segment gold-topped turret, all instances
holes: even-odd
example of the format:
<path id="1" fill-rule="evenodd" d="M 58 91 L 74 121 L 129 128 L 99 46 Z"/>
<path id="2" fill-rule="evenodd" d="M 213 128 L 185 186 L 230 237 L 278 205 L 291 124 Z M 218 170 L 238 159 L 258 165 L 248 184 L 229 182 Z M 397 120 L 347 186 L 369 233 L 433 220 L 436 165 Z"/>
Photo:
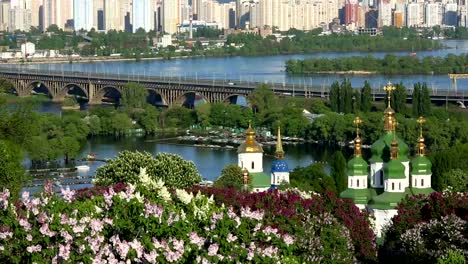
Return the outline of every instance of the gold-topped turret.
<path id="1" fill-rule="evenodd" d="M 418 142 L 416 146 L 416 154 L 419 156 L 424 156 L 425 154 L 425 148 L 426 148 L 425 144 L 425 140 L 422 133 L 423 128 L 423 124 L 427 121 L 426 120 L 424 117 L 420 116 L 417 120 L 417 122 L 419 125 L 420 132 L 419 135 Z"/>
<path id="2" fill-rule="evenodd" d="M 283 159 L 285 154 L 284 149 L 283 151 L 282 143 L 280 127 L 278 125 L 277 140 L 275 155 L 276 159 Z"/>
<path id="3" fill-rule="evenodd" d="M 391 144 L 391 159 L 394 160 L 398 159 L 398 150 L 399 152 L 398 145 L 398 141 L 395 139 L 394 139 Z"/>
<path id="4" fill-rule="evenodd" d="M 396 87 L 394 86 L 389 82 L 383 89 L 387 92 L 387 98 L 388 104 L 386 110 L 383 112 L 385 113 L 384 130 L 388 132 L 392 132 L 395 131 L 396 125 L 395 112 L 391 107 L 391 93 L 396 90 Z"/>
<path id="5" fill-rule="evenodd" d="M 363 121 L 359 118 L 361 117 L 356 117 L 353 122 L 356 127 L 356 137 L 354 141 L 354 156 L 357 157 L 361 157 L 362 155 L 362 141 L 360 137 L 360 127 L 359 127 L 362 122 Z"/>
<path id="6" fill-rule="evenodd" d="M 263 153 L 263 151 L 262 147 L 256 140 L 256 135 L 254 130 L 251 125 L 251 123 L 249 120 L 249 126 L 246 132 L 246 138 L 244 142 L 238 147 L 238 153 Z"/>

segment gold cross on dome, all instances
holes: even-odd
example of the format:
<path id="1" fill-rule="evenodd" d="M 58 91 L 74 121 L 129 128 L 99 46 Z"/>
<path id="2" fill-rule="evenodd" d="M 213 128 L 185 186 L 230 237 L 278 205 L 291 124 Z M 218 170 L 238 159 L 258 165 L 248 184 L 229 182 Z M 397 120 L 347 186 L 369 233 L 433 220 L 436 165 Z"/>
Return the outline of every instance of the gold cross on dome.
<path id="1" fill-rule="evenodd" d="M 388 82 L 387 86 L 386 84 L 383 89 L 387 92 L 388 103 L 388 107 L 391 107 L 391 93 L 396 90 L 396 87 L 391 84 L 391 82 Z"/>
<path id="2" fill-rule="evenodd" d="M 419 123 L 420 133 L 420 137 L 422 137 L 422 133 L 423 125 L 426 121 L 426 119 L 422 116 L 420 116 L 417 120 L 418 125 Z"/>
<path id="3" fill-rule="evenodd" d="M 362 122 L 362 120 L 358 115 L 353 121 L 354 125 L 356 126 L 356 130 L 357 136 L 359 136 L 360 128 L 361 127 L 359 127 Z"/>

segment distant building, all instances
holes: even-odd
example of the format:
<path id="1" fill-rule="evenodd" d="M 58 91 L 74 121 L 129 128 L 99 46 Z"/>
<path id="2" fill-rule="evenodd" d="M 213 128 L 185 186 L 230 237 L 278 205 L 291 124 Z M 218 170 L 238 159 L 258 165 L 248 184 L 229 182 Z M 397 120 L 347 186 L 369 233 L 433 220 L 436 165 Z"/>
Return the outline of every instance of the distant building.
<path id="1" fill-rule="evenodd" d="M 345 23 L 346 25 L 350 25 L 352 24 L 356 25 L 358 24 L 359 6 L 358 1 L 356 0 L 347 0 L 345 6 Z"/>
<path id="2" fill-rule="evenodd" d="M 21 45 L 21 49 L 22 57 L 26 58 L 26 57 L 34 55 L 36 51 L 35 48 L 35 44 L 30 42 L 26 42 Z"/>
<path id="3" fill-rule="evenodd" d="M 147 32 L 151 30 L 154 30 L 155 23 L 154 22 L 154 16 L 155 18 L 154 12 L 155 8 L 154 7 L 154 1 L 148 0 L 141 0 L 137 1 L 133 1 L 133 32 L 135 32 L 140 28 L 144 29 Z"/>
<path id="4" fill-rule="evenodd" d="M 74 28 L 78 31 L 84 29 L 82 30 L 90 31 L 94 26 L 94 17 L 93 12 L 94 8 L 94 4 L 92 0 L 74 0 Z"/>
<path id="5" fill-rule="evenodd" d="M 119 31 L 124 29 L 124 17 L 122 13 L 121 1 L 119 0 L 104 0 L 104 28 L 106 31 L 111 30 L 115 30 Z"/>
<path id="6" fill-rule="evenodd" d="M 380 0 L 379 9 L 378 8 L 379 14 L 378 12 L 379 20 L 379 27 L 387 26 L 391 26 L 392 24 L 392 6 L 389 0 Z"/>
<path id="7" fill-rule="evenodd" d="M 427 3 L 425 7 L 425 24 L 427 27 L 431 27 L 439 25 L 442 25 L 443 19 L 443 10 L 442 3 L 438 2 L 439 3 Z"/>
<path id="8" fill-rule="evenodd" d="M 418 26 L 420 23 L 420 19 L 419 14 L 420 16 L 420 9 L 419 11 L 420 5 L 417 3 L 409 3 L 406 7 L 406 25 L 407 27 L 411 27 Z"/>
<path id="9" fill-rule="evenodd" d="M 18 6 L 13 7 L 15 8 L 10 9 L 9 22 L 9 31 L 21 30 L 22 31 L 29 31 L 31 26 L 31 10 Z"/>
<path id="10" fill-rule="evenodd" d="M 179 9 L 180 5 L 179 0 L 163 0 L 162 3 L 162 30 L 166 33 L 170 34 L 174 34 L 177 33 L 177 29 L 179 24 L 181 23 L 179 15 L 180 15 L 180 11 Z"/>
<path id="11" fill-rule="evenodd" d="M 448 3 L 445 5 L 444 20 L 444 24 L 450 26 L 457 26 L 458 24 L 458 14 L 457 16 L 458 7 L 457 3 Z"/>
<path id="12" fill-rule="evenodd" d="M 164 36 L 160 38 L 158 43 L 158 47 L 162 47 L 165 48 L 169 46 L 170 45 L 172 45 L 172 36 L 168 34 L 165 34 Z"/>
<path id="13" fill-rule="evenodd" d="M 402 28 L 403 26 L 403 14 L 401 12 L 397 11 L 396 10 L 393 14 L 393 26 L 394 26 L 398 28 Z"/>

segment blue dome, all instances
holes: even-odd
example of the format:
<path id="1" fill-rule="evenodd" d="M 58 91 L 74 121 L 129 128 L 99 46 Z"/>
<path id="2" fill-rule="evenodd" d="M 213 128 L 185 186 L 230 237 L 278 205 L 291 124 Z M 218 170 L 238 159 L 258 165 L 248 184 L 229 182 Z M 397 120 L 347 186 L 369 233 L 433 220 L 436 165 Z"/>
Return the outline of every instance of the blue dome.
<path id="1" fill-rule="evenodd" d="M 271 171 L 274 172 L 289 172 L 289 168 L 287 162 L 283 160 L 276 160 L 272 162 Z"/>

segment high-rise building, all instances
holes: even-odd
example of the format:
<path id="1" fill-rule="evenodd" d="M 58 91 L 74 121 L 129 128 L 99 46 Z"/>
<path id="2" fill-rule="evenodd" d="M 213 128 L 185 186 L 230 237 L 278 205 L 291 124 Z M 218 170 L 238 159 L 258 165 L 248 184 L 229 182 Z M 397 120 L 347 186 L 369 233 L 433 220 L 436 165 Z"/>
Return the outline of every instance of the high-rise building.
<path id="1" fill-rule="evenodd" d="M 155 5 L 154 1 L 150 0 L 141 0 L 137 1 L 133 1 L 133 10 L 132 8 L 133 16 L 133 32 L 135 32 L 140 28 L 144 29 L 147 32 L 154 29 Z M 177 0 L 170 0 L 175 1 Z"/>
<path id="2" fill-rule="evenodd" d="M 31 0 L 31 8 L 30 6 L 31 12 L 31 26 L 33 26 L 39 28 L 42 23 L 40 20 L 40 14 L 42 7 L 42 1 L 40 0 Z"/>
<path id="3" fill-rule="evenodd" d="M 178 0 L 163 0 L 162 3 L 162 20 L 161 18 L 162 26 L 162 30 L 165 32 L 169 34 L 173 34 L 177 33 L 177 28 L 181 21 L 180 20 L 180 1 Z"/>
<path id="4" fill-rule="evenodd" d="M 459 6 L 459 26 L 464 27 L 468 27 L 468 6 L 466 2 L 465 5 Z"/>
<path id="5" fill-rule="evenodd" d="M 457 3 L 448 3 L 445 5 L 444 20 L 444 24 L 446 25 L 453 26 L 457 26 L 458 22 L 458 14 L 457 16 L 458 7 Z"/>
<path id="6" fill-rule="evenodd" d="M 74 0 L 74 27 L 76 31 L 84 29 L 82 30 L 90 31 L 95 25 L 93 10 L 94 10 L 94 4 L 92 0 Z"/>
<path id="7" fill-rule="evenodd" d="M 119 0 L 104 0 L 104 28 L 106 31 L 111 30 L 118 30 L 116 31 L 124 30 L 124 16 L 122 13 L 123 9 L 121 5 L 121 1 Z"/>
<path id="8" fill-rule="evenodd" d="M 43 0 L 42 13 L 43 11 L 42 18 L 43 19 L 42 26 L 42 31 L 46 31 L 48 27 L 54 24 L 57 24 L 56 19 L 56 4 L 57 0 Z"/>
<path id="9" fill-rule="evenodd" d="M 358 11 L 359 5 L 357 0 L 347 0 L 345 6 L 345 23 L 346 25 L 350 25 L 352 24 L 356 25 L 358 21 Z"/>
<path id="10" fill-rule="evenodd" d="M 387 26 L 391 26 L 392 24 L 392 6 L 389 0 L 380 0 L 379 5 L 379 15 L 378 13 L 379 19 L 379 27 Z"/>
<path id="11" fill-rule="evenodd" d="M 73 0 L 60 0 L 55 2 L 56 6 L 55 7 L 56 14 L 55 15 L 55 24 L 60 28 L 64 29 L 69 28 L 71 29 L 73 25 L 72 23 L 74 18 L 74 5 Z"/>
<path id="12" fill-rule="evenodd" d="M 417 3 L 408 3 L 406 7 L 406 25 L 407 27 L 411 27 L 418 26 L 420 23 L 420 16 L 419 18 L 420 10 L 419 12 L 420 5 Z"/>
<path id="13" fill-rule="evenodd" d="M 402 28 L 403 26 L 403 14 L 399 11 L 395 11 L 393 14 L 393 26 L 398 28 Z"/>
<path id="14" fill-rule="evenodd" d="M 198 16 L 198 20 L 210 23 L 217 23 L 219 28 L 229 28 L 230 16 L 230 11 L 235 8 L 234 2 L 228 3 L 220 3 L 216 1 L 210 0 L 206 0 L 201 4 Z"/>
<path id="15" fill-rule="evenodd" d="M 10 9 L 9 22 L 9 31 L 21 30 L 22 31 L 29 31 L 31 27 L 31 10 L 20 6 L 14 6 L 16 7 Z"/>
<path id="16" fill-rule="evenodd" d="M 10 18 L 10 13 L 11 7 L 9 2 L 0 2 L 0 30 L 3 31 L 7 31 L 9 30 Z"/>
<path id="17" fill-rule="evenodd" d="M 443 17 L 443 12 L 442 3 L 438 2 L 436 3 L 427 3 L 425 9 L 426 7 L 425 14 L 425 25 L 428 27 L 432 27 L 438 25 L 442 25 Z"/>

